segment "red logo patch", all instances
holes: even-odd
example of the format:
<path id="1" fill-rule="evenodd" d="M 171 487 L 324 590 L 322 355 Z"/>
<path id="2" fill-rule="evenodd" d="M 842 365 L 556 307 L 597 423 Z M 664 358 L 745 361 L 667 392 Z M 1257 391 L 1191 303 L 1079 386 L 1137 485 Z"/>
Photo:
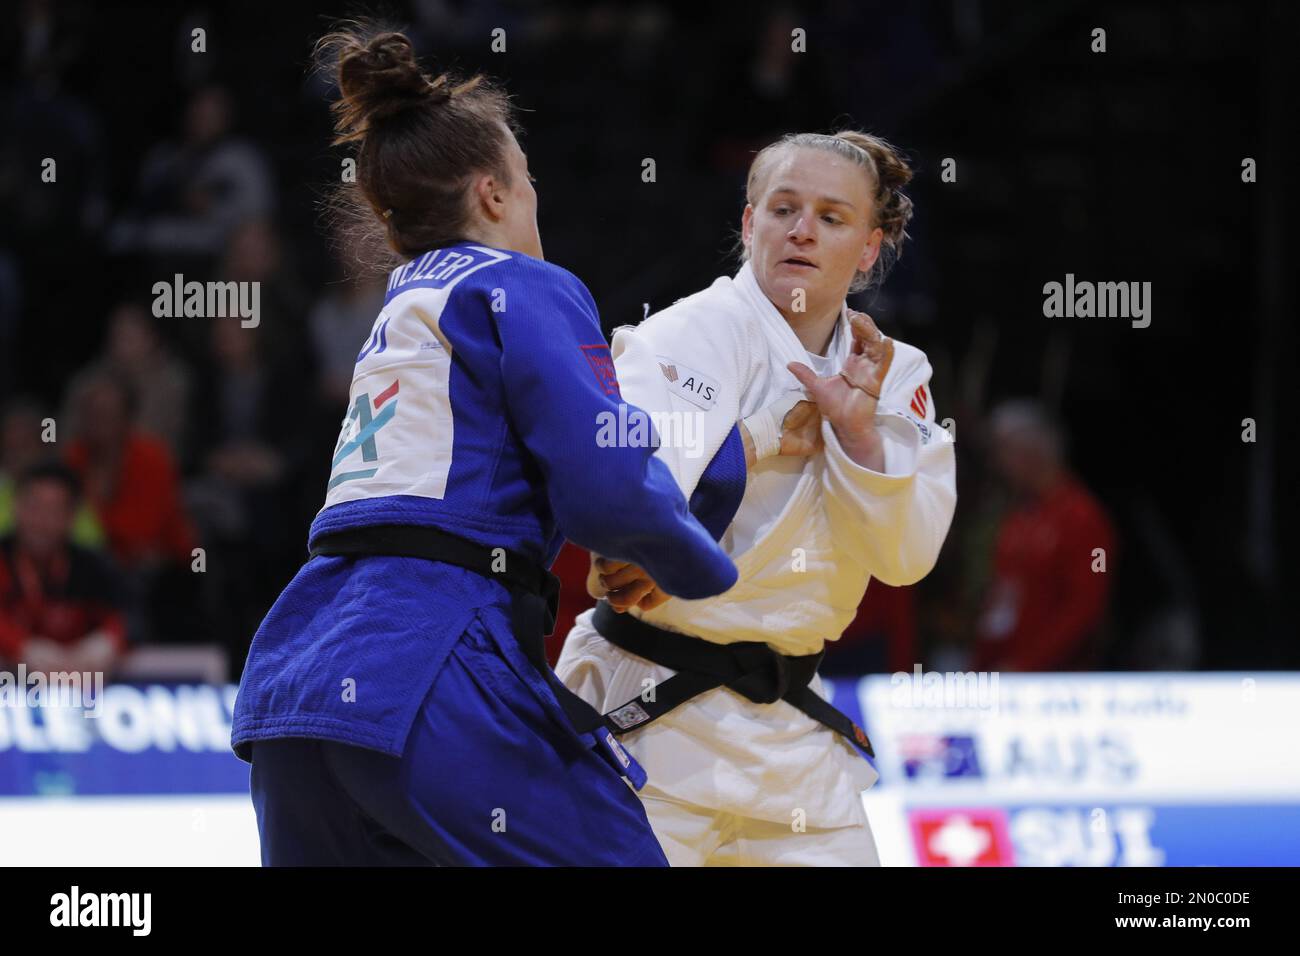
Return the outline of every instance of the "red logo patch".
<path id="1" fill-rule="evenodd" d="M 910 405 L 911 409 L 920 417 L 924 418 L 926 416 L 928 407 L 928 397 L 925 385 L 920 385 L 915 392 Z"/>
<path id="2" fill-rule="evenodd" d="M 581 348 L 605 394 L 621 397 L 615 369 L 608 345 L 585 345 Z"/>
<path id="3" fill-rule="evenodd" d="M 379 409 L 388 399 L 397 394 L 399 390 L 400 380 L 394 380 L 393 383 L 374 398 L 373 402 L 375 409 Z"/>

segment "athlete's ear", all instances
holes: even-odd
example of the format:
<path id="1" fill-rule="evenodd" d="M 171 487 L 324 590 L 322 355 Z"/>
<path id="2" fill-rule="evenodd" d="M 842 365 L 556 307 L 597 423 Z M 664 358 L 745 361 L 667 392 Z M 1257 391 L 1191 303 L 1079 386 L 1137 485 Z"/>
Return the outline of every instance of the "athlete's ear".
<path id="1" fill-rule="evenodd" d="M 490 221 L 499 222 L 505 217 L 506 209 L 506 197 L 501 184 L 490 173 L 483 173 L 476 177 L 473 188 L 476 199 L 484 215 L 488 217 Z"/>
<path id="2" fill-rule="evenodd" d="M 742 216 L 742 228 L 741 232 L 742 244 L 749 251 L 752 242 L 753 224 L 753 205 L 747 204 L 744 209 Z"/>
<path id="3" fill-rule="evenodd" d="M 869 272 L 879 256 L 881 243 L 883 239 L 883 230 L 877 226 L 871 233 L 858 263 L 858 271 Z"/>

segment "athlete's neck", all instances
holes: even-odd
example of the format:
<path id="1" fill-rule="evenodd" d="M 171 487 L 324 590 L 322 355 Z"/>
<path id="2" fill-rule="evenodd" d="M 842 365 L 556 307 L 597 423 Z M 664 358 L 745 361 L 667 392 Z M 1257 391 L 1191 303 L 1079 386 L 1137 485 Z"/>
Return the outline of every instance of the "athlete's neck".
<path id="1" fill-rule="evenodd" d="M 518 252 L 544 260 L 542 249 L 531 240 L 521 241 L 510 233 L 503 224 L 486 222 L 481 220 L 468 226 L 464 234 L 465 241 L 509 252 Z"/>
<path id="2" fill-rule="evenodd" d="M 796 312 L 783 308 L 779 310 L 799 339 L 805 350 L 820 356 L 825 356 L 834 335 L 835 328 L 841 314 L 841 307 L 837 304 L 832 308 L 814 313 L 810 312 Z"/>

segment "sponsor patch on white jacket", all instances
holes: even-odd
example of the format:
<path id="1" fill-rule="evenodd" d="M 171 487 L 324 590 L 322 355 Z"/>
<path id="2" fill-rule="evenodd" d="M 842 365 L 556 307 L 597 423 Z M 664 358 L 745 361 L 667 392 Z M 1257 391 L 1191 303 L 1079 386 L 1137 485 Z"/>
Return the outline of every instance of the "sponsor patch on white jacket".
<path id="1" fill-rule="evenodd" d="M 657 354 L 656 358 L 663 376 L 670 388 L 683 398 L 705 411 L 709 410 L 716 404 L 720 389 L 717 380 L 666 356 Z"/>

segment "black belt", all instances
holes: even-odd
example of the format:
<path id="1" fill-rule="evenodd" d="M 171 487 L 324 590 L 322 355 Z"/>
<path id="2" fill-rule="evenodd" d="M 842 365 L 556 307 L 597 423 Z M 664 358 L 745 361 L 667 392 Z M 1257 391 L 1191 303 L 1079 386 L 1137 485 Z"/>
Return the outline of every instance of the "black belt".
<path id="1" fill-rule="evenodd" d="M 516 552 L 478 544 L 437 528 L 411 525 L 373 525 L 323 534 L 312 543 L 309 554 L 344 556 L 382 555 L 425 558 L 465 568 L 504 585 L 511 593 L 511 631 L 529 661 L 551 687 L 570 722 L 578 733 L 583 734 L 607 726 L 602 715 L 570 690 L 557 678 L 546 659 L 544 638 L 554 630 L 558 606 L 559 580 L 538 562 Z"/>
<path id="2" fill-rule="evenodd" d="M 874 759 L 875 754 L 864 730 L 809 687 L 825 652 L 800 657 L 781 655 L 762 642 L 719 644 L 657 628 L 626 613 L 619 614 L 605 601 L 598 602 L 592 623 L 601 636 L 622 649 L 673 670 L 677 674 L 603 716 L 616 735 L 638 729 L 706 691 L 723 685 L 757 703 L 773 703 L 781 699 L 845 738 Z"/>

